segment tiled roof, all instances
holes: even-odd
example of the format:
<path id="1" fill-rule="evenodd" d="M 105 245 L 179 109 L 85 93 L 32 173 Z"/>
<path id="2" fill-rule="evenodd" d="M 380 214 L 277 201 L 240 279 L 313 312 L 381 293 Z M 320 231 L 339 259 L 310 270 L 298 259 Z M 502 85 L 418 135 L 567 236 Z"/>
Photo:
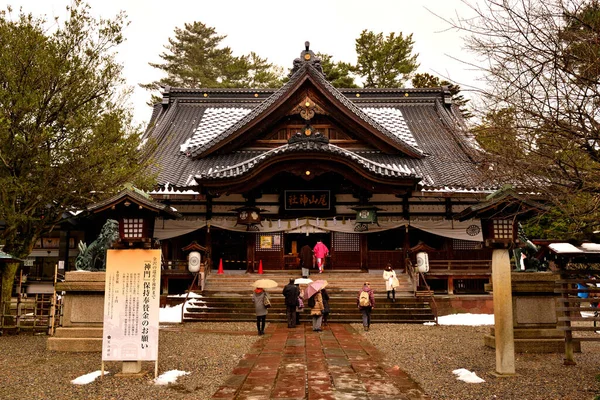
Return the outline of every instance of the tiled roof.
<path id="1" fill-rule="evenodd" d="M 304 152 L 319 153 L 326 153 L 331 155 L 335 155 L 352 160 L 366 170 L 376 175 L 392 177 L 405 177 L 416 178 L 416 174 L 408 167 L 404 163 L 389 164 L 387 165 L 372 161 L 356 152 L 350 151 L 329 143 L 320 143 L 308 141 L 287 144 L 271 150 L 263 152 L 241 162 L 221 168 L 211 168 L 196 175 L 196 179 L 211 179 L 228 178 L 241 175 L 258 165 L 277 156 L 288 153 L 300 153 Z"/>
<path id="2" fill-rule="evenodd" d="M 327 81 L 322 73 L 316 70 L 312 65 L 307 63 L 301 66 L 285 85 L 256 107 L 244 117 L 239 119 L 227 129 L 217 136 L 213 136 L 201 142 L 194 148 L 189 147 L 189 154 L 193 157 L 198 157 L 214 146 L 224 141 L 234 134 L 234 133 L 262 115 L 281 98 L 288 93 L 304 77 L 308 75 L 313 78 L 319 83 L 322 88 L 334 96 L 344 107 L 387 137 L 393 140 L 399 148 L 409 154 L 421 155 L 421 151 L 403 140 L 404 138 L 393 133 L 355 105 L 344 95 L 340 92 Z"/>
<path id="3" fill-rule="evenodd" d="M 252 111 L 248 108 L 216 107 L 206 108 L 203 118 L 191 137 L 187 139 L 185 143 L 180 146 L 180 151 L 185 153 L 190 150 L 198 147 L 202 147 L 211 142 L 211 140 L 218 139 L 221 134 L 226 131 L 244 117 Z"/>
<path id="4" fill-rule="evenodd" d="M 111 197 L 87 207 L 87 211 L 92 213 L 100 211 L 113 204 L 118 203 L 127 198 L 147 208 L 160 213 L 163 216 L 177 218 L 181 216 L 180 214 L 175 211 L 168 205 L 157 202 L 153 200 L 149 197 L 138 191 L 133 189 L 125 189 Z"/>
<path id="5" fill-rule="evenodd" d="M 376 107 L 366 107 L 360 109 L 397 138 L 410 145 L 413 147 L 417 148 L 418 146 L 404 119 L 400 110 L 396 108 L 388 107 L 374 108 Z"/>
<path id="6" fill-rule="evenodd" d="M 227 153 L 212 153 L 207 156 L 193 158 L 225 140 L 250 121 L 259 117 L 279 101 L 286 88 L 293 87 L 301 75 L 296 74 L 281 90 L 227 89 L 170 89 L 167 99 L 160 110 L 155 107 L 153 123 L 144 136 L 158 144 L 154 159 L 159 184 L 165 190 L 195 190 L 196 178 L 216 181 L 243 175 L 266 160 L 285 154 L 319 152 L 351 160 L 361 167 L 379 176 L 420 178 L 420 190 L 435 192 L 488 192 L 495 189 L 490 184 L 486 184 L 476 162 L 479 150 L 477 144 L 469 134 L 455 108 L 448 105 L 441 89 L 334 89 L 322 75 L 308 65 L 304 65 L 305 70 L 349 111 L 406 150 L 406 154 L 385 154 L 381 151 L 344 149 L 333 144 L 319 145 L 312 143 L 285 144 L 274 149 L 240 149 Z"/>

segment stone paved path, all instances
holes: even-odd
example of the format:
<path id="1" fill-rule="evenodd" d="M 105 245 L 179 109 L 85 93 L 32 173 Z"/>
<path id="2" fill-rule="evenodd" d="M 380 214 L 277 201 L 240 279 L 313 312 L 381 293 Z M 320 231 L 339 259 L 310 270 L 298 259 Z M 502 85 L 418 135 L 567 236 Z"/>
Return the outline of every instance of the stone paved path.
<path id="1" fill-rule="evenodd" d="M 380 352 L 348 324 L 331 324 L 324 328 L 324 332 L 313 332 L 311 325 L 305 324 L 290 330 L 285 324 L 271 324 L 265 334 L 243 358 L 227 380 L 213 395 L 213 399 L 258 400 L 269 399 L 290 400 L 303 399 L 313 400 L 392 399 L 400 400 L 429 399 L 418 385 L 404 372 L 397 367 L 386 364 Z"/>

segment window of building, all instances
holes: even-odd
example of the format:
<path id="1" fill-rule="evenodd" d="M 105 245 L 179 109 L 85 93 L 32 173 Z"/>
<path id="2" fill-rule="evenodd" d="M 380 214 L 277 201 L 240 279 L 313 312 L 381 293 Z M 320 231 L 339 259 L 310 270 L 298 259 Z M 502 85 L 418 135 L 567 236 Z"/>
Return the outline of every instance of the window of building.
<path id="1" fill-rule="evenodd" d="M 337 252 L 356 252 L 360 251 L 360 234 L 335 232 L 333 236 L 333 249 Z"/>
<path id="2" fill-rule="evenodd" d="M 495 219 L 492 226 L 493 228 L 493 233 L 494 239 L 506 239 L 513 240 L 513 229 L 512 220 L 505 220 Z"/>
<path id="3" fill-rule="evenodd" d="M 123 228 L 123 239 L 138 239 L 143 238 L 144 230 L 144 219 L 140 218 L 124 218 L 122 224 Z"/>

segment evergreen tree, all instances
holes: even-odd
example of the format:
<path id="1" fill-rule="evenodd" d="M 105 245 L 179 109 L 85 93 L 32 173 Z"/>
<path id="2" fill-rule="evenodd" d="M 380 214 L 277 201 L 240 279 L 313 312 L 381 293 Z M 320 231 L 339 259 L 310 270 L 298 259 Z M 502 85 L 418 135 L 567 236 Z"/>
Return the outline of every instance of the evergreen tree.
<path id="1" fill-rule="evenodd" d="M 360 37 L 356 39 L 357 64 L 352 68 L 352 72 L 365 79 L 364 88 L 396 88 L 403 87 L 410 78 L 419 65 L 417 61 L 418 54 L 412 54 L 414 42 L 411 34 L 405 37 L 401 32 L 397 35 L 393 32 L 384 38 L 383 33 L 376 34 L 371 31 L 363 30 Z"/>
<path id="2" fill-rule="evenodd" d="M 169 44 L 165 46 L 166 51 L 159 55 L 165 63 L 150 63 L 150 65 L 165 72 L 167 76 L 157 81 L 139 86 L 156 92 L 165 86 L 186 88 L 245 87 L 265 88 L 282 86 L 283 70 L 273 65 L 253 52 L 248 55 L 236 57 L 229 47 L 219 47 L 227 35 L 218 35 L 215 29 L 195 20 L 195 22 L 184 24 L 184 29 L 176 28 L 174 38 L 168 38 Z M 154 95 L 151 104 L 160 99 Z"/>
<path id="3" fill-rule="evenodd" d="M 331 82 L 332 85 L 337 88 L 356 88 L 359 86 L 354 83 L 354 78 L 349 74 L 353 67 L 349 63 L 341 62 L 334 62 L 331 55 L 323 53 L 317 53 L 316 55 L 321 59 L 321 63 L 326 79 Z"/>
<path id="4" fill-rule="evenodd" d="M 95 20 L 90 16 L 89 7 L 80 0 L 74 0 L 64 23 L 53 21 L 49 27 L 45 19 L 21 12 L 13 18 L 11 9 L 0 12 L 0 125 L 0 219 L 3 223 L 0 238 L 6 252 L 18 258 L 25 258 L 30 254 L 36 240 L 61 221 L 65 212 L 80 210 L 104 196 L 110 195 L 147 166 L 148 160 L 139 150 L 141 130 L 131 124 L 131 111 L 124 105 L 125 93 L 119 93 L 119 87 L 123 85 L 122 67 L 114 61 L 115 47 L 123 41 L 122 30 L 125 20 L 122 14 L 111 20 Z M 11 291 L 18 263 L 0 263 L 3 304 L 10 304 Z"/>

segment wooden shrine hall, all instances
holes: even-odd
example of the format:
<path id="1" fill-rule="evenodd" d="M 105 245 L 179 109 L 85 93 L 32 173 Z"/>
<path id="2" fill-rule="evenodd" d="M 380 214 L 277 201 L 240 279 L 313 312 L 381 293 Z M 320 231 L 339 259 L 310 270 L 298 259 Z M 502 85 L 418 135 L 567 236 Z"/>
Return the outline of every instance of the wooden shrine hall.
<path id="1" fill-rule="evenodd" d="M 181 217 L 175 218 L 156 217 L 153 236 L 160 241 L 166 270 L 186 268 L 187 248 L 192 242 L 202 245 L 215 268 L 221 262 L 225 269 L 256 271 L 260 262 L 266 271 L 298 268 L 298 253 L 304 245 L 314 246 L 321 239 L 330 251 L 325 268 L 335 271 L 382 269 L 389 263 L 400 272 L 418 250 L 427 249 L 432 287 L 441 293 L 482 292 L 491 272 L 491 251 L 489 241 L 513 241 L 516 236 L 512 220 L 501 213 L 478 208 L 497 187 L 487 184 L 478 164 L 481 149 L 471 135 L 447 87 L 416 89 L 337 89 L 324 77 L 319 59 L 307 45 L 293 64 L 289 80 L 280 89 L 185 89 L 165 87 L 161 104 L 156 104 L 144 139 L 156 144 L 155 160 L 158 185 L 151 195 L 154 201 L 171 207 Z"/>

